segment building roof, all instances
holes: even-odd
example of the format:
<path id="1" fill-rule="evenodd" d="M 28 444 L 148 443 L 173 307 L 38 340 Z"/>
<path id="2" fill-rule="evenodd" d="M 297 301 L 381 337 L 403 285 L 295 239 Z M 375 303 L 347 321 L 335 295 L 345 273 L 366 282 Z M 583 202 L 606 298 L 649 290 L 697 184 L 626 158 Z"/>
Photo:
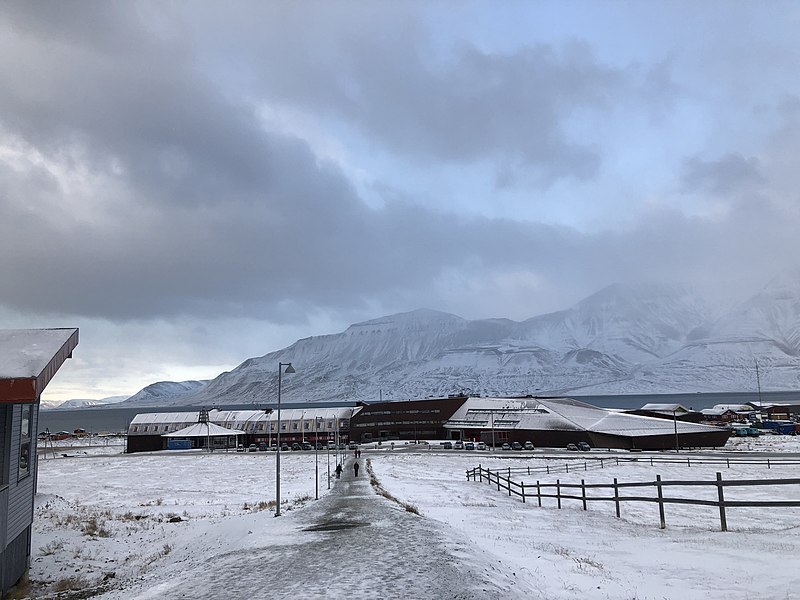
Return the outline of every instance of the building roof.
<path id="1" fill-rule="evenodd" d="M 177 438 L 196 437 L 205 437 L 236 436 L 243 435 L 246 433 L 238 429 L 229 429 L 210 423 L 205 423 L 199 422 L 174 432 L 162 434 L 162 437 L 173 437 Z"/>
<path id="2" fill-rule="evenodd" d="M 668 413 L 672 414 L 673 412 L 683 414 L 690 412 L 687 408 L 680 404 L 674 403 L 647 403 L 640 410 L 644 411 Z"/>
<path id="3" fill-rule="evenodd" d="M 0 330 L 0 402 L 32 402 L 37 400 L 44 389 L 66 359 L 70 357 L 78 342 L 78 328 L 60 328 L 58 329 L 28 329 Z"/>
<path id="4" fill-rule="evenodd" d="M 679 433 L 716 431 L 716 428 L 681 421 L 676 423 L 657 418 L 621 413 L 597 407 L 569 398 L 504 399 L 500 398 L 469 398 L 453 415 L 444 426 L 449 429 L 472 428 L 488 428 L 493 426 L 497 429 L 581 431 L 636 437 L 669 434 L 674 432 L 676 425 Z"/>

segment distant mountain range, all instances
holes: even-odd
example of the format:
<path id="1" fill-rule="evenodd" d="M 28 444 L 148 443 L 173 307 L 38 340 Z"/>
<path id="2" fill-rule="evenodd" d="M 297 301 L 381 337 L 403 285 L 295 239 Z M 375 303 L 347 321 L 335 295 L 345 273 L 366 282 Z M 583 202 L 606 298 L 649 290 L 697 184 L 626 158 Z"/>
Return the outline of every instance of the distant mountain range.
<path id="1" fill-rule="evenodd" d="M 687 288 L 656 285 L 612 285 L 565 310 L 539 316 L 520 322 L 504 319 L 467 320 L 451 314 L 428 310 L 418 310 L 354 324 L 342 333 L 301 339 L 284 349 L 253 358 L 207 382 L 162 382 L 149 386 L 127 400 L 125 404 L 173 404 L 216 405 L 276 402 L 278 362 L 292 362 L 297 372 L 283 377 L 282 401 L 291 402 L 340 401 L 442 397 L 456 393 L 488 395 L 562 394 L 566 395 L 639 394 L 755 391 L 757 360 L 762 390 L 790 390 L 800 388 L 800 277 L 782 276 L 741 304 L 724 310 L 716 309 Z"/>

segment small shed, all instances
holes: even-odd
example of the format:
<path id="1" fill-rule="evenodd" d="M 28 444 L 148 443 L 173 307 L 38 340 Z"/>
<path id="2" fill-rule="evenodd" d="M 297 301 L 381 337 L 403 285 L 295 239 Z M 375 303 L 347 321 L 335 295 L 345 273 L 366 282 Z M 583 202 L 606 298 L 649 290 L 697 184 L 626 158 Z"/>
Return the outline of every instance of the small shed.
<path id="1" fill-rule="evenodd" d="M 18 330 L 0 330 L 0 596 L 4 595 L 22 576 L 27 568 L 30 556 L 34 501 L 37 480 L 36 457 L 38 410 L 42 392 L 78 344 L 78 329 L 46 329 Z"/>

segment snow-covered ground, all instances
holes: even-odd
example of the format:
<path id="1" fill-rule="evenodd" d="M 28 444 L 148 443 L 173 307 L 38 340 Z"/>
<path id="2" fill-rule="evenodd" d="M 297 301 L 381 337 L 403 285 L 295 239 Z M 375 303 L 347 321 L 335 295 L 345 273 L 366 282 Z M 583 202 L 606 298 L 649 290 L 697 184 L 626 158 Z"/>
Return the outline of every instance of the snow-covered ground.
<path id="1" fill-rule="evenodd" d="M 567 599 L 701 599 L 793 598 L 800 582 L 795 562 L 800 555 L 797 508 L 750 508 L 728 509 L 728 533 L 720 532 L 717 508 L 675 505 L 666 506 L 667 529 L 660 530 L 656 504 L 623 503 L 621 520 L 614 517 L 614 503 L 591 503 L 584 512 L 579 501 L 566 501 L 560 511 L 550 499 L 540 509 L 534 500 L 525 504 L 484 483 L 466 481 L 465 470 L 480 463 L 485 467 L 563 465 L 569 456 L 542 458 L 539 450 L 531 457 L 515 453 L 435 451 L 398 445 L 364 450 L 362 459 L 368 459 L 383 487 L 401 502 L 415 506 L 424 518 L 440 521 L 458 539 L 478 550 L 486 572 L 499 572 L 511 582 L 507 596 Z M 39 480 L 30 572 L 32 597 L 41 597 L 62 588 L 95 588 L 102 598 L 126 598 L 122 589 L 138 581 L 164 579 L 186 560 L 213 560 L 217 556 L 292 536 L 314 499 L 314 453 L 283 453 L 281 468 L 285 518 L 272 519 L 275 490 L 275 457 L 273 453 L 231 453 L 170 452 L 124 455 L 121 446 L 112 444 L 90 447 L 60 446 L 39 461 Z M 717 466 L 654 465 L 642 460 L 598 469 L 532 477 L 530 482 L 581 481 L 601 483 L 652 480 L 657 472 L 664 480 L 711 479 L 721 469 L 725 479 L 795 478 L 798 466 L 733 465 L 728 469 Z M 730 440 L 730 456 L 739 450 L 800 452 L 800 438 L 770 436 L 754 440 Z M 800 499 L 800 487 L 726 490 L 727 499 L 766 497 Z M 327 493 L 327 454 L 319 453 L 319 495 Z M 716 495 L 713 489 L 669 489 L 669 495 Z M 399 558 L 377 552 L 370 559 L 372 569 Z M 348 556 L 343 556 L 339 567 L 347 569 Z M 327 597 L 339 598 L 332 589 Z"/>

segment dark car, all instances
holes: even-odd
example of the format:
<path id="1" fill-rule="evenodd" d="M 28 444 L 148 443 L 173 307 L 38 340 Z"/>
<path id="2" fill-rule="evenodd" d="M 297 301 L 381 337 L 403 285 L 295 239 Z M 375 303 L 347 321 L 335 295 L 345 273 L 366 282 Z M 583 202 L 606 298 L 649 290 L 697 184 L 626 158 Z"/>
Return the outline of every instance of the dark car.
<path id="1" fill-rule="evenodd" d="M 310 450 L 312 449 L 312 445 L 310 444 L 311 443 L 306 442 L 302 443 L 302 450 Z"/>
<path id="2" fill-rule="evenodd" d="M 248 448 L 248 451 L 251 452 L 256 452 L 257 450 L 257 446 L 254 444 L 250 444 Z"/>
<path id="3" fill-rule="evenodd" d="M 299 451 L 301 450 L 301 446 L 299 443 L 295 442 L 293 444 L 292 442 L 291 449 L 293 451 Z"/>
<path id="4" fill-rule="evenodd" d="M 258 450 L 261 451 L 266 451 L 268 450 L 268 446 L 266 442 L 260 442 L 258 445 Z"/>
<path id="5" fill-rule="evenodd" d="M 578 451 L 578 448 L 576 444 L 572 443 L 568 443 L 566 447 L 567 450 L 570 451 Z"/>
<path id="6" fill-rule="evenodd" d="M 290 449 L 288 443 L 282 443 L 281 446 L 281 451 L 289 451 Z"/>
<path id="7" fill-rule="evenodd" d="M 515 450 L 522 450 L 522 445 L 518 442 L 516 441 L 512 443 L 512 449 Z"/>
<path id="8" fill-rule="evenodd" d="M 452 442 L 442 442 L 441 444 L 441 448 L 444 449 L 452 449 Z"/>
<path id="9" fill-rule="evenodd" d="M 591 450 L 591 446 L 586 442 L 582 441 L 577 444 L 579 450 L 582 451 L 587 451 Z"/>

